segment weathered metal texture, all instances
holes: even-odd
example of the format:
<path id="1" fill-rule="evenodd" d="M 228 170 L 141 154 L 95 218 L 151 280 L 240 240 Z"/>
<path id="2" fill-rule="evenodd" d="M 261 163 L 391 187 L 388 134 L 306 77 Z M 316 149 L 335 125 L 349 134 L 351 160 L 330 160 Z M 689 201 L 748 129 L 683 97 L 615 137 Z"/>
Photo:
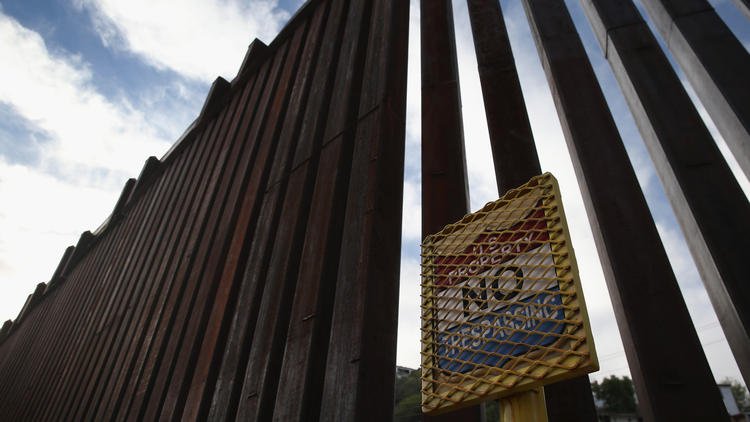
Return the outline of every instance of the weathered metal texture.
<path id="1" fill-rule="evenodd" d="M 67 295 L 73 287 L 74 283 L 76 284 L 75 288 L 81 288 L 81 278 L 72 278 L 76 275 L 69 277 L 67 277 L 64 285 L 59 287 L 53 292 L 59 295 Z M 66 345 L 64 341 L 69 340 L 71 335 L 77 341 L 81 341 L 77 336 L 76 338 L 75 330 L 63 336 L 58 337 L 54 334 L 58 334 L 57 329 L 48 337 L 48 341 L 54 344 L 56 341 L 59 345 L 60 349 Z M 80 264 L 89 268 L 84 271 L 91 271 L 98 267 L 99 256 L 101 256 L 102 248 L 98 248 L 99 254 L 93 260 L 91 255 L 86 256 L 85 262 Z M 89 286 L 93 295 L 89 296 L 91 299 L 100 297 L 102 285 L 97 286 Z M 61 363 L 43 359 L 37 360 L 37 357 L 30 357 L 26 356 L 25 359 L 28 359 L 33 362 L 43 362 L 42 366 L 53 363 Z M 67 322 L 73 322 L 73 320 L 69 320 L 63 325 L 58 326 L 58 330 L 65 330 L 78 328 L 75 324 L 68 325 Z M 77 298 L 72 296 L 67 298 L 69 304 L 73 304 L 77 300 L 82 300 L 80 293 Z M 58 374 L 57 377 L 49 377 L 50 382 L 56 382 L 60 379 Z M 48 374 L 58 368 L 53 369 L 46 369 L 44 373 Z M 44 348 L 37 351 L 41 353 L 45 352 Z M 49 299 L 49 298 L 45 299 L 45 305 Z M 90 300 L 88 306 L 92 306 Z M 33 379 L 36 377 L 33 376 L 28 379 Z M 44 344 L 50 345 L 46 341 Z M 117 245 L 112 245 L 113 247 L 117 247 Z M 85 299 L 82 303 L 86 303 Z M 57 300 L 63 300 L 61 298 Z M 69 288 L 65 287 L 72 286 Z M 40 391 L 35 392 L 39 393 Z"/>
<path id="2" fill-rule="evenodd" d="M 398 288 L 393 289 L 391 272 L 399 272 L 401 233 L 380 229 L 384 227 L 400 227 L 402 212 L 404 142 L 406 105 L 401 95 L 406 89 L 406 75 L 408 44 L 401 34 L 408 33 L 409 15 L 409 2 L 374 0 L 369 14 L 370 31 L 359 35 L 369 46 L 367 53 L 360 56 L 365 69 L 378 69 L 374 72 L 367 71 L 360 77 L 364 82 L 360 95 L 353 97 L 351 107 L 359 107 L 353 115 L 358 123 L 356 129 L 345 133 L 349 143 L 353 142 L 351 163 L 354 169 L 346 189 L 346 205 L 344 217 L 341 250 L 336 277 L 330 336 L 325 336 L 320 340 L 329 344 L 321 403 L 321 421 L 351 420 L 391 420 L 393 408 L 371 401 L 370 394 L 373 388 L 380 388 L 382 396 L 393 397 L 394 380 L 393 375 L 396 362 L 396 337 L 398 298 Z M 347 385 L 357 386 L 354 395 L 348 391 Z M 318 309 L 326 307 L 323 301 Z M 367 138 L 378 139 L 371 143 Z"/>
<path id="3" fill-rule="evenodd" d="M 515 188 L 525 183 L 534 176 L 541 174 L 541 167 L 539 161 L 510 42 L 499 2 L 495 0 L 467 0 L 468 8 L 477 60 L 489 132 L 499 196 L 503 195 L 507 190 Z M 545 394 L 548 404 L 548 416 L 550 420 L 596 420 L 595 409 L 588 377 L 584 376 L 579 382 L 566 382 L 565 388 L 545 387 Z M 577 402 L 577 407 L 559 406 L 567 402 Z"/>
<path id="4" fill-rule="evenodd" d="M 583 376 L 545 386 L 544 391 L 546 406 L 548 420 L 564 422 L 571 421 L 597 421 L 598 418 L 593 398 L 590 381 L 588 376 Z"/>
<path id="5" fill-rule="evenodd" d="M 456 52 L 452 5 L 449 0 L 420 1 L 421 18 L 421 70 L 422 90 L 421 94 L 422 136 L 422 230 L 423 236 L 439 232 L 444 226 L 459 220 L 468 212 L 469 198 L 464 141 L 459 80 Z"/>
<path id="6" fill-rule="evenodd" d="M 272 236 L 278 228 L 283 196 L 288 182 L 292 158 L 299 135 L 299 130 L 304 118 L 299 118 L 292 124 L 283 126 L 279 137 L 270 175 L 266 183 L 257 185 L 260 192 L 265 194 L 257 200 L 260 206 L 259 219 L 267 223 L 257 226 L 254 236 L 244 242 L 250 242 L 247 268 L 254 269 L 246 273 L 238 272 L 237 276 L 243 279 L 237 294 L 237 309 L 244 309 L 245 317 L 241 317 L 237 312 L 231 321 L 226 345 L 223 352 L 222 362 L 218 371 L 216 385 L 210 405 L 209 420 L 225 420 L 233 418 L 236 413 L 240 394 L 244 381 L 244 371 L 248 361 L 250 343 L 253 337 L 252 331 L 258 314 L 258 307 L 263 293 L 264 281 L 268 267 L 268 256 L 270 252 Z M 312 76 L 320 47 L 322 27 L 328 12 L 327 6 L 318 9 L 312 17 L 305 47 L 288 107 L 290 115 L 299 115 L 305 112 L 305 106 L 312 83 Z M 315 100 L 321 100 L 316 95 Z"/>
<path id="7" fill-rule="evenodd" d="M 460 220 L 469 210 L 469 197 L 461 107 L 460 91 L 452 7 L 451 0 L 420 1 L 421 43 L 421 92 L 422 140 L 421 144 L 422 180 L 422 237 L 439 232 L 444 226 Z M 438 416 L 423 416 L 424 421 L 479 421 L 483 419 L 481 406 L 474 406 Z"/>
<path id="8" fill-rule="evenodd" d="M 721 19 L 707 0 L 643 0 L 642 3 L 692 86 L 746 175 L 750 176 L 750 86 L 747 82 L 747 76 L 750 72 L 750 54 Z"/>
<path id="9" fill-rule="evenodd" d="M 639 400 L 642 416 L 647 420 L 672 419 L 662 412 L 662 403 L 688 392 L 694 376 L 692 370 L 685 371 L 680 345 L 697 348 L 698 340 L 675 278 L 623 144 L 582 44 L 564 2 L 556 0 L 524 0 L 524 4 L 560 117 L 603 267 Z M 712 406 L 706 419 L 712 419 L 716 410 Z M 681 414 L 680 409 L 668 407 Z M 696 418 L 692 409 L 690 418 Z"/>
<path id="10" fill-rule="evenodd" d="M 541 170 L 510 43 L 499 2 L 495 0 L 468 0 L 467 2 L 478 66 L 479 74 L 487 119 L 498 190 L 501 197 L 507 190 L 521 186 L 534 176 L 541 174 Z"/>
<path id="11" fill-rule="evenodd" d="M 682 228 L 695 260 L 698 264 L 739 366 L 746 380 L 750 381 L 750 326 L 747 319 L 750 314 L 750 292 L 745 269 L 746 251 L 750 249 L 750 204 L 677 76 L 647 25 L 631 1 L 599 0 L 583 0 L 584 6 L 633 113 Z M 689 385 L 697 389 L 690 394 L 695 398 L 704 397 L 704 409 L 723 407 L 712 376 L 696 338 L 695 343 L 683 345 L 673 353 L 686 361 L 682 364 L 693 369 L 694 378 Z M 687 392 L 681 391 L 671 399 L 671 406 L 663 411 L 672 415 L 684 402 Z"/>
<path id="12" fill-rule="evenodd" d="M 162 160 L 148 159 L 138 180 L 128 181 L 110 218 L 94 233 L 85 233 L 75 248 L 68 248 L 49 284 L 40 284 L 17 320 L 0 331 L 0 418 L 4 420 L 246 419 L 257 420 L 388 420 L 392 409 L 400 248 L 409 2 L 386 0 L 314 0 L 307 2 L 269 46 L 253 41 L 237 76 L 231 83 L 219 78 L 212 87 L 200 115 Z"/>
<path id="13" fill-rule="evenodd" d="M 659 169 L 666 175 L 662 177 L 670 196 L 680 198 L 673 206 L 684 230 L 693 256 L 745 381 L 750 383 L 750 284 L 747 277 L 746 262 L 750 231 L 748 220 L 750 205 L 716 149 L 704 145 L 711 136 L 696 118 L 685 119 L 676 105 L 657 109 L 655 99 L 661 99 L 662 86 L 653 86 L 657 98 L 651 99 L 639 93 L 645 104 L 635 113 L 642 130 L 648 130 L 647 142 L 658 136 L 662 141 L 661 147 L 651 147 L 651 153 Z M 750 74 L 750 55 L 705 1 L 696 1 L 681 6 L 644 1 L 658 28 L 670 24 L 669 42 L 675 56 L 682 65 L 705 106 L 741 165 L 746 164 L 736 148 L 740 146 L 750 156 L 750 86 L 745 75 Z M 667 136 L 675 142 L 690 142 L 689 148 L 664 146 Z M 653 78 L 650 84 L 666 84 L 670 82 Z M 648 117 L 662 120 L 659 124 L 649 123 Z M 667 161 L 672 165 L 673 173 L 667 168 Z M 750 169 L 745 166 L 745 173 L 750 175 Z"/>

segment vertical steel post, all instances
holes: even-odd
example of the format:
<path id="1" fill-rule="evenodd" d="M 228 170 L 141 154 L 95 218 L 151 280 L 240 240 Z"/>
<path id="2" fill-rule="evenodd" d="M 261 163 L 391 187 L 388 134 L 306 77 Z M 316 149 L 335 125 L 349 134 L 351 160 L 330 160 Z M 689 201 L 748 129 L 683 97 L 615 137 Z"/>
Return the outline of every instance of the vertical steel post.
<path id="1" fill-rule="evenodd" d="M 86 231 L 76 248 L 69 248 L 48 285 L 40 284 L 18 320 L 0 327 L 0 415 L 2 420 L 107 420 L 114 419 L 225 420 L 241 419 L 264 420 L 389 420 L 392 416 L 397 319 L 407 78 L 409 3 L 401 0 L 309 0 L 267 47 L 254 42 L 234 81 L 217 80 L 198 119 L 161 161 L 151 157 L 137 181 L 129 181 L 109 219 L 93 234 Z"/>
<path id="2" fill-rule="evenodd" d="M 538 157 L 510 42 L 498 0 L 467 0 L 469 14 L 489 131 L 499 195 L 525 183 L 532 177 L 542 172 Z M 588 376 L 582 376 L 578 382 L 565 382 L 558 386 L 551 385 L 545 388 L 548 417 L 550 421 L 563 420 L 591 421 L 596 420 L 595 408 Z M 572 401 L 578 406 L 566 406 Z"/>
<path id="3" fill-rule="evenodd" d="M 495 0 L 467 0 L 472 31 L 489 132 L 498 190 L 500 195 L 527 182 L 532 177 L 542 173 L 538 158 L 511 47 L 499 2 Z"/>
<path id="4" fill-rule="evenodd" d="M 457 221 L 468 212 L 469 204 L 459 81 L 451 0 L 424 0 L 420 2 L 421 22 L 422 131 L 422 237 L 438 232 L 446 225 Z M 424 421 L 482 421 L 482 406 L 473 406 L 459 411 L 432 417 L 424 415 Z"/>
<path id="5" fill-rule="evenodd" d="M 689 387 L 693 381 L 692 368 L 685 369 L 679 357 L 661 352 L 667 345 L 697 342 L 690 318 L 662 244 L 609 109 L 580 39 L 564 2 L 559 0 L 524 0 L 524 5 L 553 95 L 589 217 L 637 392 L 641 414 L 646 421 L 675 420 L 675 414 L 665 416 L 659 402 L 655 400 L 651 389 L 661 389 L 661 394 L 678 394 Z M 696 419 L 696 409 L 690 408 L 690 419 Z"/>
<path id="6" fill-rule="evenodd" d="M 620 0 L 582 0 L 592 25 L 620 84 L 649 150 L 695 259 L 703 276 L 715 308 L 746 382 L 750 382 L 750 340 L 748 319 L 750 298 L 744 261 L 750 248 L 750 204 L 669 62 L 647 25 L 632 2 Z M 723 406 L 700 346 L 696 343 L 690 347 L 683 345 L 679 357 L 690 360 L 683 365 L 694 369 L 696 377 L 701 376 L 692 383 L 695 397 L 712 396 L 714 405 Z M 679 406 L 685 401 L 684 391 L 674 398 L 674 405 Z"/>
<path id="7" fill-rule="evenodd" d="M 596 421 L 598 420 L 590 382 L 588 376 L 583 376 L 549 385 L 544 388 L 548 418 L 550 422 L 583 421 Z"/>
<path id="8" fill-rule="evenodd" d="M 404 161 L 409 11 L 409 3 L 396 0 L 374 0 L 370 15 L 370 30 L 367 36 L 367 53 L 363 61 L 363 86 L 353 109 L 356 125 L 349 142 L 353 142 L 352 168 L 342 229 L 342 245 L 335 277 L 336 285 L 333 299 L 330 334 L 322 338 L 328 342 L 328 357 L 324 360 L 325 384 L 322 392 L 320 421 L 389 420 L 393 417 L 400 256 Z"/>
<path id="9" fill-rule="evenodd" d="M 422 231 L 424 236 L 438 232 L 446 225 L 457 221 L 468 212 L 469 201 L 461 110 L 461 103 L 453 20 L 452 6 L 450 0 L 426 0 L 421 2 L 421 51 L 422 105 Z"/>
<path id="10" fill-rule="evenodd" d="M 746 175 L 750 176 L 750 86 L 746 78 L 750 73 L 750 54 L 720 18 L 708 1 L 702 0 L 683 1 L 643 0 L 642 3 L 676 59 Z"/>

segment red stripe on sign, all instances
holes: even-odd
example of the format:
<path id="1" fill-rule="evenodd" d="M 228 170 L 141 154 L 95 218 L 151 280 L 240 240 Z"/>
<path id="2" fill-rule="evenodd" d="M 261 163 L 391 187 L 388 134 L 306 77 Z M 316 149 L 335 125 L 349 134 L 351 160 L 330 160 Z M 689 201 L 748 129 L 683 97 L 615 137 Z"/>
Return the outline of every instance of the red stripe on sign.
<path id="1" fill-rule="evenodd" d="M 469 244 L 465 247 L 462 254 L 457 255 L 437 256 L 436 261 L 436 272 L 438 276 L 435 284 L 439 286 L 452 286 L 464 282 L 480 273 L 514 258 L 521 254 L 540 247 L 542 243 L 550 240 L 543 209 L 535 209 L 520 221 L 509 228 L 499 233 L 490 228 L 481 233 Z"/>

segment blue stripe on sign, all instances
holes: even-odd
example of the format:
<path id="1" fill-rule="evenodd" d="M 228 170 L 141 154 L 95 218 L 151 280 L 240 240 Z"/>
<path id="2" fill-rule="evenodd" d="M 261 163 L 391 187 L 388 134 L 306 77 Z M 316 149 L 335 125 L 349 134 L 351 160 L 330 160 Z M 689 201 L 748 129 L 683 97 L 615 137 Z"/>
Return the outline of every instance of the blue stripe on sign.
<path id="1" fill-rule="evenodd" d="M 564 320 L 564 311 L 557 306 L 562 304 L 560 295 L 544 293 L 525 301 L 500 308 L 451 328 L 438 335 L 438 364 L 441 369 L 453 372 L 465 373 L 474 369 L 476 364 L 492 367 L 501 367 L 511 358 L 526 353 L 534 346 L 548 346 L 556 340 L 556 336 L 545 336 L 545 334 L 560 334 L 564 329 L 565 324 L 549 321 L 539 321 L 542 319 Z M 535 333 L 518 332 L 519 329 Z"/>

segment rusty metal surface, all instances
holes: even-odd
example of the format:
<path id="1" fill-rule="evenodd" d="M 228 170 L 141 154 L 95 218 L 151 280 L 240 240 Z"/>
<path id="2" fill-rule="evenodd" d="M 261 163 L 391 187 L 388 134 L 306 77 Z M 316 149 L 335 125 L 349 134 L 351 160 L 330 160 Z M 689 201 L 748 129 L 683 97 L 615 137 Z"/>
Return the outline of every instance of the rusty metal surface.
<path id="1" fill-rule="evenodd" d="M 421 42 L 422 120 L 422 236 L 439 232 L 444 226 L 459 220 L 468 212 L 469 199 L 460 93 L 452 5 L 449 0 L 420 1 Z"/>
<path id="2" fill-rule="evenodd" d="M 467 2 L 488 126 L 499 196 L 503 195 L 507 190 L 517 188 L 533 177 L 542 173 L 537 154 L 511 46 L 499 2 L 495 0 L 468 0 Z"/>
<path id="3" fill-rule="evenodd" d="M 398 301 L 398 280 L 389 277 L 390 272 L 398 272 L 400 257 L 391 252 L 400 250 L 401 234 L 380 229 L 400 225 L 403 181 L 404 142 L 406 105 L 401 96 L 406 89 L 406 73 L 394 69 L 406 69 L 408 42 L 398 34 L 408 33 L 409 3 L 386 0 L 374 0 L 372 5 L 370 31 L 361 35 L 369 47 L 364 57 L 363 87 L 357 101 L 351 104 L 359 109 L 353 113 L 358 125 L 347 135 L 353 144 L 352 173 L 346 191 L 346 212 L 344 216 L 341 252 L 338 261 L 330 338 L 323 336 L 322 341 L 328 341 L 328 356 L 321 402 L 321 420 L 389 420 L 392 416 L 392 406 L 385 408 L 369 398 L 369 386 L 380 386 L 383 396 L 394 397 L 393 369 L 396 362 L 396 343 L 389 340 L 396 337 Z M 354 394 L 346 390 L 346 385 L 357 386 Z M 391 207 L 390 203 L 398 203 L 400 207 Z M 335 362 L 349 362 L 341 366 Z"/>
<path id="4" fill-rule="evenodd" d="M 673 133 L 680 127 L 655 126 L 654 130 L 664 146 L 662 154 L 651 149 L 658 167 L 667 160 L 674 169 L 674 182 L 664 182 L 668 191 L 674 188 L 670 185 L 680 183 L 677 192 L 684 193 L 686 206 L 673 205 L 687 238 L 695 262 L 745 382 L 750 382 L 750 289 L 746 269 L 747 244 L 750 232 L 747 221 L 748 205 L 746 198 L 715 147 L 696 142 L 702 136 L 710 140 L 710 134 L 703 129 L 685 128 L 684 134 Z M 745 174 L 750 176 L 750 86 L 745 75 L 750 74 L 750 53 L 728 28 L 707 1 L 696 0 L 688 4 L 649 0 L 643 4 L 708 112 Z M 684 137 L 688 134 L 691 147 L 671 148 L 662 140 L 667 136 Z M 644 99 L 645 111 L 656 118 L 663 119 L 669 110 L 657 110 Z M 653 83 L 665 83 L 654 79 Z"/>
<path id="5" fill-rule="evenodd" d="M 745 261 L 744 251 L 750 249 L 750 204 L 664 53 L 634 4 L 628 0 L 583 0 L 584 6 L 637 122 L 655 165 L 696 262 L 713 262 L 713 257 L 719 257 L 716 264 Z M 670 340 L 667 334 L 663 335 L 662 356 L 678 367 L 691 368 L 691 381 L 678 391 L 653 387 L 659 383 L 655 380 L 646 383 L 659 420 L 667 417 L 709 419 L 720 419 L 725 411 L 711 371 L 693 326 L 676 328 L 679 333 Z M 739 367 L 750 365 L 750 345 L 733 350 Z M 731 320 L 732 306 L 723 303 L 715 308 L 721 322 Z M 700 409 L 685 410 L 684 403 L 688 396 L 703 402 Z M 735 343 L 741 343 L 741 339 L 735 338 Z"/>
<path id="6" fill-rule="evenodd" d="M 469 198 L 459 80 L 452 4 L 450 0 L 420 1 L 421 69 L 422 138 L 421 142 L 422 182 L 422 237 L 439 232 L 444 226 L 459 220 L 469 211 Z M 482 404 L 438 416 L 423 416 L 424 421 L 479 421 L 483 419 Z"/>
<path id="7" fill-rule="evenodd" d="M 684 337 L 693 334 L 693 342 L 697 342 L 691 320 L 657 231 L 620 137 L 586 53 L 564 2 L 548 0 L 524 0 L 524 5 L 555 102 L 580 186 L 604 272 L 638 396 L 641 413 L 645 420 L 663 420 L 663 415 L 654 411 L 660 404 L 652 401 L 654 389 L 663 389 L 663 395 L 680 394 L 683 386 L 692 383 L 692 369 L 688 370 L 669 355 L 654 352 L 666 349 L 665 344 L 682 344 Z"/>
<path id="8" fill-rule="evenodd" d="M 66 250 L 49 283 L 39 285 L 13 323 L 5 323 L 0 333 L 0 420 L 389 420 L 392 416 L 404 152 L 409 2 L 397 0 L 308 0 L 269 46 L 254 40 L 234 81 L 216 80 L 197 119 L 162 159 L 148 158 L 139 178 L 128 181 L 111 215 L 96 231 L 83 233 L 77 245 Z M 659 395 L 673 395 L 697 373 L 680 371 L 677 363 L 649 353 L 670 339 L 651 327 L 654 320 L 680 328 L 672 334 L 697 340 L 659 238 L 615 126 L 563 1 L 524 0 L 581 186 L 645 418 L 658 420 Z M 428 235 L 461 218 L 469 207 L 451 0 L 421 1 L 422 42 L 423 234 Z M 540 172 L 518 79 L 497 1 L 468 0 L 499 190 L 504 192 Z M 588 381 L 581 378 L 547 388 L 550 420 L 593 420 Z M 693 19 L 708 22 L 714 32 L 723 30 L 702 0 L 657 16 L 657 27 L 672 19 L 688 39 Z M 428 420 L 482 420 L 482 408 L 477 406 Z M 723 75 L 728 67 L 708 63 L 694 67 Z M 740 89 L 730 94 L 720 88 L 719 96 L 744 104 Z M 682 50 L 711 43 L 680 41 Z M 648 9 L 658 10 L 658 0 L 643 0 Z M 710 103 L 709 113 L 723 106 Z"/>
<path id="9" fill-rule="evenodd" d="M 750 90 L 746 75 L 750 74 L 750 53 L 719 16 L 708 0 L 677 1 L 673 0 L 643 0 L 642 4 L 693 88 L 746 176 L 750 176 Z M 749 317 L 746 312 L 741 318 L 747 331 Z M 737 4 L 746 13 L 748 1 L 742 0 L 743 4 Z"/>
<path id="10" fill-rule="evenodd" d="M 467 0 L 469 14 L 488 126 L 499 197 L 510 189 L 516 188 L 541 172 L 540 165 L 509 38 L 499 1 L 493 0 Z M 583 421 L 595 419 L 593 397 L 587 376 L 581 376 L 579 380 L 565 382 L 565 388 L 549 386 L 545 391 L 549 419 L 553 421 L 576 420 Z M 564 411 L 560 403 L 577 402 L 577 406 Z"/>
<path id="11" fill-rule="evenodd" d="M 96 232 L 83 235 L 77 247 L 67 249 L 49 286 L 41 283 L 16 322 L 4 325 L 0 337 L 0 418 L 11 420 L 187 420 L 248 418 L 254 420 L 356 420 L 378 408 L 385 420 L 392 409 L 401 222 L 408 27 L 408 3 L 389 0 L 316 0 L 308 1 L 268 47 L 254 41 L 235 81 L 216 80 L 197 120 L 162 160 L 149 159 L 137 181 L 129 180 L 111 216 Z M 324 395 L 342 405 L 333 410 L 320 402 Z M 387 344 L 393 350 L 359 352 Z M 345 375 L 344 398 L 339 382 Z"/>

